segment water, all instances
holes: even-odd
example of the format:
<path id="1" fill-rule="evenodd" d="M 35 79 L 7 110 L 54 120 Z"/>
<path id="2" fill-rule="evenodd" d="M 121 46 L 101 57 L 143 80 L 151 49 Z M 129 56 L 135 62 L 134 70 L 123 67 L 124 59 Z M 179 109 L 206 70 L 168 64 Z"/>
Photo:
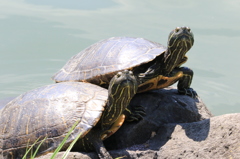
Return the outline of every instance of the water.
<path id="1" fill-rule="evenodd" d="M 0 98 L 11 97 L 40 86 L 54 83 L 49 79 L 54 73 L 64 65 L 69 58 L 88 46 L 100 40 L 114 36 L 124 36 L 143 37 L 166 45 L 169 32 L 177 26 L 190 26 L 195 36 L 195 43 L 192 49 L 188 53 L 189 61 L 184 65 L 193 69 L 195 73 L 192 86 L 198 93 L 211 111 L 216 115 L 229 113 L 240 112 L 240 99 L 238 94 L 240 89 L 238 68 L 240 68 L 239 58 L 240 44 L 240 23 L 239 19 L 240 11 L 240 1 L 234 0 L 225 1 L 223 0 L 203 1 L 181 0 L 183 1 L 171 0 L 130 0 L 103 0 L 99 1 L 95 0 L 73 0 L 68 2 L 61 0 L 54 0 L 50 1 L 44 0 L 39 1 L 29 0 L 14 0 L 8 1 L 0 0 L 0 58 Z"/>

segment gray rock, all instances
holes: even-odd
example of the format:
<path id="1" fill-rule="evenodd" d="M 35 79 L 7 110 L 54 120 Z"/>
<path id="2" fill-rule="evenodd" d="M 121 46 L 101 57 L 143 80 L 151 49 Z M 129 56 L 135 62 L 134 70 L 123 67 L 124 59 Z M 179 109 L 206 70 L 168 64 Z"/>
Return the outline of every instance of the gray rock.
<path id="1" fill-rule="evenodd" d="M 157 135 L 149 140 L 149 149 L 153 149 L 157 151 L 157 158 L 194 158 L 231 158 L 235 159 L 240 158 L 240 141 L 239 143 L 240 135 L 240 113 L 236 114 L 228 114 L 220 116 L 213 117 L 202 121 L 192 123 L 176 124 L 167 124 L 161 129 L 157 133 Z"/>
<path id="2" fill-rule="evenodd" d="M 170 87 L 166 89 L 157 90 L 136 95 L 132 101 L 130 105 L 140 105 L 144 107 L 146 112 L 146 116 L 141 121 L 137 122 L 126 123 L 110 138 L 105 141 L 106 148 L 110 150 L 114 150 L 129 147 L 133 145 L 145 143 L 151 136 L 155 134 L 158 129 L 163 125 L 167 123 L 186 123 L 198 121 L 209 118 L 213 116 L 201 100 L 200 98 L 194 99 L 188 96 L 180 95 L 178 94 L 176 89 Z"/>
<path id="3" fill-rule="evenodd" d="M 214 117 L 200 121 L 191 123 L 171 124 L 165 124 L 159 128 L 155 135 L 152 136 L 148 141 L 143 144 L 139 145 L 135 145 L 131 147 L 118 150 L 113 150 L 109 153 L 115 158 L 135 158 L 144 159 L 148 158 L 155 159 L 194 159 L 198 158 L 203 159 L 221 159 L 225 158 L 240 159 L 240 141 L 239 143 L 240 135 L 240 113 L 237 114 L 228 114 Z M 89 153 L 71 152 L 68 157 L 68 159 L 97 159 L 97 155 L 94 153 Z M 39 158 L 43 159 L 49 158 L 51 154 L 47 155 Z M 57 158 L 62 156 L 64 152 L 60 152 Z"/>

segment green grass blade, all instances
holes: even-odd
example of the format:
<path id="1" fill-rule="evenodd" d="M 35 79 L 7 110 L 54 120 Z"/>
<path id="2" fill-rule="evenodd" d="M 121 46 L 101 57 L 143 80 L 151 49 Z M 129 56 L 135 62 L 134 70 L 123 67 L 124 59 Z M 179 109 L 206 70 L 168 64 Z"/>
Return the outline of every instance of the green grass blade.
<path id="1" fill-rule="evenodd" d="M 31 158 L 35 158 L 36 155 L 40 147 L 47 138 L 47 135 L 40 143 L 34 153 Z"/>
<path id="2" fill-rule="evenodd" d="M 77 142 L 80 137 L 81 137 L 82 133 L 80 133 L 74 140 L 70 145 L 68 148 L 65 152 L 62 158 L 62 159 L 66 159 L 67 156 L 76 142 Z"/>
<path id="3" fill-rule="evenodd" d="M 31 145 L 28 149 L 28 145 L 27 143 L 26 152 L 22 159 L 26 159 L 27 157 L 27 156 L 32 149 L 35 144 L 37 143 L 40 138 L 39 138 L 32 144 L 34 145 Z"/>
<path id="4" fill-rule="evenodd" d="M 65 143 L 68 138 L 72 132 L 79 122 L 80 121 L 76 121 L 67 134 L 61 143 L 53 153 L 53 154 L 50 159 L 54 159 L 59 151 L 61 150 Z"/>

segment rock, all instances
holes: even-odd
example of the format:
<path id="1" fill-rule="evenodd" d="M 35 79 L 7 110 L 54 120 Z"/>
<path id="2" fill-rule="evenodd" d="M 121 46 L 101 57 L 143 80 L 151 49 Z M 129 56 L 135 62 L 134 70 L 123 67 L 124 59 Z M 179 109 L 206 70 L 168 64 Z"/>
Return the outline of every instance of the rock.
<path id="1" fill-rule="evenodd" d="M 240 158 L 240 141 L 239 143 L 240 135 L 240 113 L 236 114 L 228 114 L 214 117 L 197 122 L 190 123 L 176 124 L 167 124 L 161 129 L 157 133 L 157 135 L 149 140 L 149 149 L 157 151 L 157 158 L 194 158 L 234 158 Z"/>
<path id="2" fill-rule="evenodd" d="M 159 128 L 155 135 L 146 142 L 140 145 L 136 145 L 131 147 L 118 150 L 113 150 L 109 153 L 115 158 L 119 157 L 123 159 L 130 158 L 147 159 L 145 158 L 163 159 L 183 159 L 187 158 L 189 159 L 202 158 L 206 159 L 225 158 L 229 158 L 236 159 L 240 158 L 240 144 L 239 140 L 240 136 L 240 113 L 236 114 L 228 114 L 214 117 L 200 121 L 191 123 L 169 124 L 165 124 Z M 89 153 L 71 152 L 68 157 L 68 159 L 97 159 L 97 155 L 94 153 Z M 50 158 L 51 153 L 47 155 L 39 158 L 40 159 L 45 159 Z M 57 157 L 57 158 L 62 156 L 64 152 L 60 152 Z"/>
<path id="3" fill-rule="evenodd" d="M 142 120 L 138 122 L 125 122 L 123 126 L 112 136 L 104 142 L 105 145 L 108 150 L 112 150 L 110 152 L 113 157 L 122 157 L 126 156 L 129 158 L 143 158 L 147 157 L 154 158 L 154 156 L 158 156 L 159 145 L 156 144 L 161 141 L 156 140 L 155 144 L 156 147 L 152 147 L 150 149 L 149 145 L 154 146 L 154 142 L 152 140 L 154 136 L 159 137 L 159 133 L 161 134 L 166 129 L 164 125 L 179 123 L 190 123 L 207 119 L 213 116 L 201 100 L 200 98 L 194 99 L 188 96 L 180 95 L 176 92 L 178 91 L 172 87 L 169 88 L 158 90 L 148 92 L 136 95 L 132 101 L 130 105 L 140 105 L 144 107 L 146 112 L 146 116 Z M 97 158 L 97 155 L 94 153 L 87 153 L 71 152 L 68 157 L 69 159 L 78 158 Z M 42 159 L 49 158 L 51 154 L 41 157 Z M 62 152 L 57 155 L 61 156 L 64 152 Z"/>
<path id="4" fill-rule="evenodd" d="M 146 116 L 141 121 L 137 122 L 126 123 L 110 138 L 105 141 L 106 148 L 110 150 L 114 150 L 129 147 L 136 144 L 140 144 L 146 142 L 152 135 L 156 134 L 156 131 L 163 125 L 167 123 L 186 123 L 198 121 L 209 118 L 213 116 L 201 100 L 200 98 L 194 99 L 188 96 L 180 95 L 178 94 L 176 89 L 170 87 L 166 89 L 157 90 L 136 95 L 132 101 L 130 105 L 140 105 L 144 107 L 146 112 Z"/>

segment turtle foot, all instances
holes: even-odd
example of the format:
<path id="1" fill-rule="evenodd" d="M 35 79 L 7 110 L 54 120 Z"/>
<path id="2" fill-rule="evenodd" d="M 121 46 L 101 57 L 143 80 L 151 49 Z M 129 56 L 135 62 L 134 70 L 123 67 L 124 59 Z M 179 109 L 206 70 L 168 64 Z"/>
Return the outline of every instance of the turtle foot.
<path id="1" fill-rule="evenodd" d="M 188 89 L 185 88 L 183 89 L 178 89 L 179 94 L 187 95 L 193 98 L 197 98 L 198 96 L 195 90 L 191 88 L 186 88 Z"/>
<path id="2" fill-rule="evenodd" d="M 131 108 L 130 112 L 128 111 L 127 117 L 126 121 L 130 122 L 134 121 L 138 121 L 142 119 L 143 119 L 143 118 L 146 114 L 145 110 L 143 106 L 131 106 Z"/>

